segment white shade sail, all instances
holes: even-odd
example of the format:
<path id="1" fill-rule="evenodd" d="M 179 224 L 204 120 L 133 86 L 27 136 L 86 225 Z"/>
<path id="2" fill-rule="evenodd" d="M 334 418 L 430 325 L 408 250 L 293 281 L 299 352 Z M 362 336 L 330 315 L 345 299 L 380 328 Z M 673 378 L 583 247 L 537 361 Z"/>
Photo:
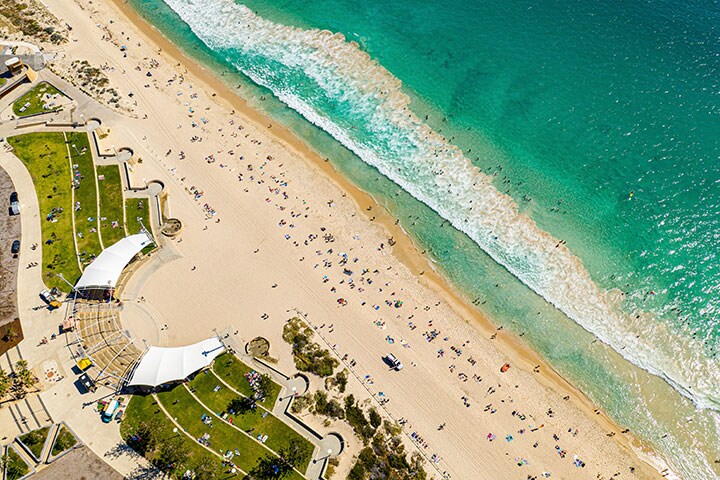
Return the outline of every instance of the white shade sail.
<path id="1" fill-rule="evenodd" d="M 140 233 L 126 237 L 109 247 L 103 250 L 100 254 L 85 270 L 75 286 L 76 289 L 99 288 L 114 288 L 123 270 L 136 254 L 152 242 L 151 238 L 145 233 Z"/>
<path id="2" fill-rule="evenodd" d="M 128 385 L 133 386 L 141 385 L 154 387 L 172 381 L 183 380 L 193 373 L 211 364 L 214 359 L 225 350 L 217 336 L 188 346 L 172 348 L 150 347 L 140 361 L 133 373 Z"/>

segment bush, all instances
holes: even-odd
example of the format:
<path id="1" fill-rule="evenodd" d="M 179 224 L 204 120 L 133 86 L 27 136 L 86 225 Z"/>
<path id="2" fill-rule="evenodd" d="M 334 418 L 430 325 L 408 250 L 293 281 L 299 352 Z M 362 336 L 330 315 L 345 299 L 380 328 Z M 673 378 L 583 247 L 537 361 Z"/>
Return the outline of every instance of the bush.
<path id="1" fill-rule="evenodd" d="M 76 445 L 77 441 L 73 435 L 63 426 L 59 432 L 57 436 L 51 452 L 52 455 L 55 456 L 72 447 Z"/>
<path id="2" fill-rule="evenodd" d="M 303 323 L 298 317 L 289 320 L 286 324 L 283 330 L 283 339 L 287 342 L 292 345 L 292 352 L 296 367 L 298 370 L 315 374 L 321 377 L 328 377 L 333 375 L 334 369 L 339 363 L 328 350 L 322 348 L 317 344 L 311 341 L 313 334 L 312 329 Z"/>
<path id="3" fill-rule="evenodd" d="M 341 419 L 345 417 L 344 411 L 342 405 L 334 399 L 328 401 L 327 394 L 323 391 L 317 391 L 315 394 L 315 412 L 335 419 Z"/>
<path id="4" fill-rule="evenodd" d="M 369 411 L 369 417 L 371 426 L 376 429 L 380 426 L 382 422 L 382 418 L 375 408 L 371 408 Z"/>
<path id="5" fill-rule="evenodd" d="M 422 459 L 417 452 L 408 460 L 402 443 L 398 437 L 392 437 L 388 442 L 380 432 L 373 438 L 371 445 L 362 449 L 350 473 L 348 478 L 377 480 L 389 478 L 399 480 L 425 480 L 427 475 L 422 466 Z"/>
<path id="6" fill-rule="evenodd" d="M 292 404 L 291 408 L 291 412 L 297 414 L 301 413 L 304 409 L 311 405 L 312 399 L 307 395 L 302 395 L 304 396 L 299 396 L 295 398 Z"/>
<path id="7" fill-rule="evenodd" d="M 370 424 L 361 407 L 355 403 L 354 395 L 349 395 L 345 400 L 345 416 L 348 422 L 353 428 L 356 434 L 367 444 L 368 440 L 372 438 L 375 433 L 375 429 Z"/>

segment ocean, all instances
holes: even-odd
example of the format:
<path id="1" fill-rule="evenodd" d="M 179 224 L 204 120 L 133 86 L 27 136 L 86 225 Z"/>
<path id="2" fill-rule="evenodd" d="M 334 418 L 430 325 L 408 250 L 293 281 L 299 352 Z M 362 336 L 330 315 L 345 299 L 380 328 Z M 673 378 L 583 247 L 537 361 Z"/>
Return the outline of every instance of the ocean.
<path id="1" fill-rule="evenodd" d="M 435 264 L 439 272 L 492 320 L 518 333 L 556 369 L 612 417 L 657 451 L 657 461 L 686 479 L 720 479 L 720 388 L 720 4 L 716 1 L 500 1 L 468 2 L 321 0 L 302 2 L 283 0 L 129 0 L 131 5 L 178 46 L 209 67 L 254 105 L 295 131 L 342 173 L 391 212 Z"/>

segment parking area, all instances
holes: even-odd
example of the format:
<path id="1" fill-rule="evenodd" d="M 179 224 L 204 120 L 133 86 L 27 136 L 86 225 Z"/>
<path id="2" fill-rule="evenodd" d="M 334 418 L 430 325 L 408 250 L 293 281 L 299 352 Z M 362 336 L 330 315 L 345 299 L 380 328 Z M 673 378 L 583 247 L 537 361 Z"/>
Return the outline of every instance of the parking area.
<path id="1" fill-rule="evenodd" d="M 22 339 L 22 333 L 19 322 L 12 322 L 18 315 L 16 288 L 19 260 L 16 255 L 12 253 L 13 242 L 20 239 L 21 232 L 20 215 L 11 215 L 10 206 L 10 197 L 15 188 L 9 176 L 4 170 L 0 168 L 0 204 L 2 204 L 2 212 L 0 212 L 0 238 L 4 240 L 0 246 L 0 355 L 15 345 Z M 21 242 L 19 248 L 30 248 Z M 8 329 L 12 329 L 13 333 L 8 336 Z"/>

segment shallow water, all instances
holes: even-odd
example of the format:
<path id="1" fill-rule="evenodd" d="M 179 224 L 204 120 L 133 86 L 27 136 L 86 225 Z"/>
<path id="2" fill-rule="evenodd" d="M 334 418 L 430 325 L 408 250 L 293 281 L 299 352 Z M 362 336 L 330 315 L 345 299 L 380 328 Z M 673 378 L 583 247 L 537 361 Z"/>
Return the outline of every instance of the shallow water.
<path id="1" fill-rule="evenodd" d="M 716 258 L 720 204 L 720 124 L 718 120 L 718 7 L 710 2 L 615 4 L 583 1 L 540 6 L 516 1 L 470 5 L 457 1 L 371 5 L 353 0 L 306 2 L 249 2 L 261 16 L 228 1 L 132 0 L 133 5 L 177 44 L 233 81 L 243 73 L 265 88 L 243 88 L 243 95 L 307 139 L 345 175 L 384 204 L 432 257 L 443 274 L 496 321 L 526 335 L 522 337 L 621 424 L 652 444 L 675 470 L 687 478 L 718 478 L 718 417 L 720 368 L 714 353 L 718 346 L 718 265 Z M 354 44 L 312 28 L 341 32 Z M 278 98 L 260 101 L 270 90 Z M 568 246 L 555 247 L 561 238 Z"/>

